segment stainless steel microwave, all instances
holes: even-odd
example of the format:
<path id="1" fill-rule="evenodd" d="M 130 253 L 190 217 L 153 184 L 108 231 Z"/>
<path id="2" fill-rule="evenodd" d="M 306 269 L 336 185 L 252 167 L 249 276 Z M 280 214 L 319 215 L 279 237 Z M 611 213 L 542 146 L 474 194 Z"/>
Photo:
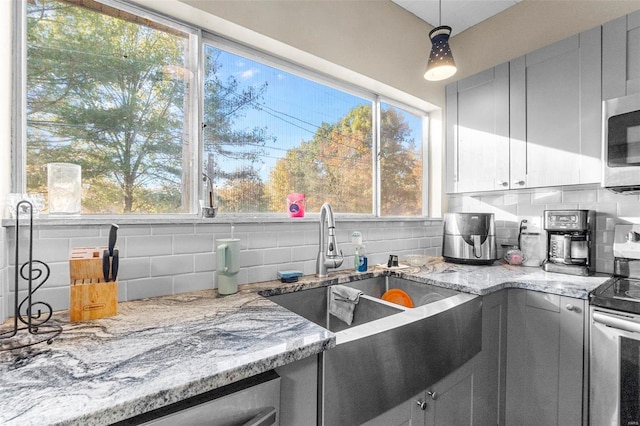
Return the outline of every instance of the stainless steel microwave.
<path id="1" fill-rule="evenodd" d="M 603 185 L 613 191 L 623 193 L 640 193 L 640 93 L 604 101 L 603 118 Z"/>

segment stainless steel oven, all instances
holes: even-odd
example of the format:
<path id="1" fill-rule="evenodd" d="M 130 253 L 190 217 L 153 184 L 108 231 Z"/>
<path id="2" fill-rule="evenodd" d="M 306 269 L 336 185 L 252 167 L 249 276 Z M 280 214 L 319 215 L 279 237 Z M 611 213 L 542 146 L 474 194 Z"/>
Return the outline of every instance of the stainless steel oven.
<path id="1" fill-rule="evenodd" d="M 640 315 L 596 307 L 590 307 L 591 326 L 590 425 L 622 425 L 627 426 L 640 425 Z"/>
<path id="2" fill-rule="evenodd" d="M 589 424 L 599 426 L 603 425 L 640 426 L 640 225 L 617 225 L 615 229 L 614 254 L 614 271 L 616 275 L 600 286 L 590 294 L 590 379 Z"/>
<path id="3" fill-rule="evenodd" d="M 640 193 L 640 93 L 605 101 L 603 107 L 603 135 L 604 139 L 603 148 L 603 185 L 616 192 L 631 192 Z"/>

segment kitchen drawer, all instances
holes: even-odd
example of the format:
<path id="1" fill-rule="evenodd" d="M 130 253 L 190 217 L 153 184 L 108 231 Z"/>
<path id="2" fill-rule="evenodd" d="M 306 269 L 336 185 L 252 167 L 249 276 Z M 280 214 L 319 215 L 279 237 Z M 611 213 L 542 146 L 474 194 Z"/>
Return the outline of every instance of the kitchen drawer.
<path id="1" fill-rule="evenodd" d="M 169 426 L 207 425 L 224 426 L 279 426 L 280 384 L 281 379 L 273 370 L 241 381 L 171 405 L 123 422 L 128 425 Z"/>

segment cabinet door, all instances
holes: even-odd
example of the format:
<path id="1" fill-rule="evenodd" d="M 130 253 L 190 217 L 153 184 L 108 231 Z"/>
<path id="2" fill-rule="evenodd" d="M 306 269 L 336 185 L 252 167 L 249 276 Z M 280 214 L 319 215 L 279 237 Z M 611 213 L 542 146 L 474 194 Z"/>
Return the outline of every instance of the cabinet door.
<path id="1" fill-rule="evenodd" d="M 361 426 L 424 426 L 424 412 L 420 408 L 420 403 L 424 401 L 424 392 L 407 401 L 368 421 Z"/>
<path id="2" fill-rule="evenodd" d="M 602 63 L 603 80 L 602 99 L 605 100 L 624 96 L 634 93 L 640 93 L 640 10 L 607 23 L 603 25 L 602 44 L 603 42 Z"/>
<path id="3" fill-rule="evenodd" d="M 431 387 L 424 395 L 424 400 L 427 404 L 425 411 L 425 426 L 449 425 L 464 426 L 466 425 L 470 426 L 474 424 L 473 402 L 474 366 L 476 358 L 474 358 L 454 372 Z M 476 422 L 474 423 L 479 425 L 482 423 Z"/>
<path id="4" fill-rule="evenodd" d="M 507 336 L 507 289 L 483 297 L 482 324 L 482 351 L 476 358 L 473 388 L 473 421 L 475 425 L 504 425 L 506 374 Z"/>
<path id="5" fill-rule="evenodd" d="M 512 160 L 512 180 L 522 181 L 522 186 L 539 187 L 601 182 L 600 160 L 601 154 L 601 31 L 598 27 L 528 54 L 510 63 L 511 97 L 511 141 L 516 150 L 513 154 L 521 157 Z M 526 163 L 526 183 L 520 178 L 522 163 Z M 523 140 L 526 144 L 526 151 L 522 149 Z M 526 162 L 522 161 L 522 155 L 526 155 Z"/>
<path id="6" fill-rule="evenodd" d="M 508 327 L 506 417 L 506 424 L 529 425 L 581 425 L 583 421 L 583 376 L 585 372 L 584 351 L 584 317 L 585 301 L 526 290 L 510 290 L 508 305 Z"/>
<path id="7" fill-rule="evenodd" d="M 487 190 L 509 189 L 509 71 L 508 64 L 503 64 L 447 86 L 446 91 L 447 103 L 446 107 L 447 179 L 447 192 L 489 191 Z"/>

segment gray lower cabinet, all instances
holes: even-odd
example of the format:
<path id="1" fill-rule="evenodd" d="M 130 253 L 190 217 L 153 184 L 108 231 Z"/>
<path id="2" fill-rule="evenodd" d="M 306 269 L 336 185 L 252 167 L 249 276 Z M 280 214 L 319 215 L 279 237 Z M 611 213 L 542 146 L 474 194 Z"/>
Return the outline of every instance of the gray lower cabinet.
<path id="1" fill-rule="evenodd" d="M 602 70 L 603 76 L 602 99 L 606 100 L 636 93 L 640 93 L 640 10 L 607 23 L 603 25 L 602 44 Z"/>
<path id="2" fill-rule="evenodd" d="M 454 372 L 398 406 L 367 422 L 365 426 L 391 426 L 472 425 L 483 426 L 504 424 L 505 402 L 504 397 L 507 348 L 507 291 L 503 290 L 483 297 L 482 318 L 482 351 Z"/>
<path id="3" fill-rule="evenodd" d="M 439 382 L 428 389 L 420 401 L 426 402 L 426 407 L 423 413 L 425 426 L 448 425 L 468 426 L 486 424 L 475 417 L 473 409 L 475 397 L 480 396 L 474 394 L 475 377 L 479 372 L 479 366 L 475 358 Z M 417 404 L 413 408 L 414 412 L 422 411 Z"/>
<path id="4" fill-rule="evenodd" d="M 311 356 L 301 360 L 279 367 L 275 370 L 281 378 L 280 403 L 280 424 L 283 426 L 315 426 L 317 422 L 318 410 L 318 360 L 319 356 Z"/>
<path id="5" fill-rule="evenodd" d="M 508 301 L 508 314 L 506 406 L 506 424 L 524 426 L 557 425 L 566 426 L 586 424 L 586 410 L 585 385 L 587 381 L 582 379 L 587 374 L 585 349 L 588 345 L 585 324 L 586 301 L 567 297 L 526 290 L 509 290 Z"/>
<path id="6" fill-rule="evenodd" d="M 423 401 L 423 396 L 424 392 L 421 393 L 388 411 L 366 422 L 362 426 L 424 426 L 424 413 L 417 407 L 416 402 L 419 401 Z"/>
<path id="7" fill-rule="evenodd" d="M 474 419 L 473 413 L 474 395 L 474 376 L 478 368 L 476 360 L 480 355 L 468 362 L 448 376 L 409 400 L 364 424 L 363 426 L 418 426 L 451 425 L 462 426 L 475 424 L 480 425 L 487 424 Z"/>
<path id="8" fill-rule="evenodd" d="M 503 290 L 483 297 L 482 351 L 476 359 L 476 366 L 474 375 L 473 402 L 473 424 L 480 426 L 489 425 L 505 425 L 505 399 L 507 356 L 507 342 L 508 290 Z"/>

